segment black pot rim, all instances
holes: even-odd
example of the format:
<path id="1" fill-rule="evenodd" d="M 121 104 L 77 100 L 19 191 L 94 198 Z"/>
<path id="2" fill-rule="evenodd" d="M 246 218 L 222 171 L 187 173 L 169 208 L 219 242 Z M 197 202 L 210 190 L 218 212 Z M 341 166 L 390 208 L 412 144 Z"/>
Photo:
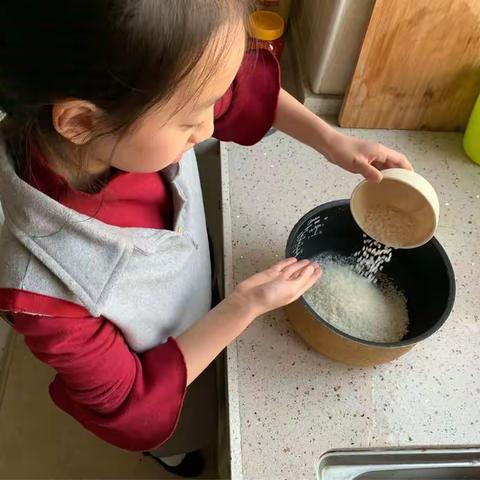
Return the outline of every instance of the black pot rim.
<path id="1" fill-rule="evenodd" d="M 448 318 L 453 308 L 456 295 L 456 286 L 454 270 L 446 252 L 438 240 L 434 237 L 429 241 L 439 253 L 445 264 L 450 284 L 449 295 L 446 307 L 443 313 L 437 322 L 429 329 L 416 337 L 396 342 L 384 343 L 365 340 L 354 337 L 338 329 L 330 324 L 314 311 L 307 302 L 303 295 L 299 299 L 304 307 L 310 314 L 315 319 L 332 332 L 353 342 L 363 344 L 372 347 L 384 349 L 392 349 L 405 347 L 416 344 L 431 336 L 442 327 Z M 285 253 L 286 257 L 291 256 L 291 247 L 299 229 L 309 218 L 318 213 L 334 207 L 350 206 L 350 199 L 343 199 L 331 201 L 316 207 L 305 214 L 294 226 L 288 238 Z"/>

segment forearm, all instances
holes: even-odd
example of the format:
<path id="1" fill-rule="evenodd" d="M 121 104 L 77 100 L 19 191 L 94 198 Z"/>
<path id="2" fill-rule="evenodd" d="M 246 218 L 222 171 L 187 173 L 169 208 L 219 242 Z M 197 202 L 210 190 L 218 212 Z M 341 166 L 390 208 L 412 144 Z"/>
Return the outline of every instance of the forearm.
<path id="1" fill-rule="evenodd" d="M 230 295 L 188 330 L 177 338 L 177 344 L 183 354 L 187 367 L 187 384 L 191 383 L 212 361 L 217 355 L 249 326 L 255 318 L 267 312 L 284 306 L 296 300 L 317 281 L 321 273 L 319 266 L 307 260 L 298 261 L 294 258 L 288 258 L 277 263 L 268 269 L 258 273 L 241 282 Z"/>
<path id="2" fill-rule="evenodd" d="M 283 89 L 280 90 L 274 125 L 276 128 L 284 132 L 303 143 L 313 148 L 323 154 L 327 154 L 328 150 L 333 138 L 337 134 L 336 130 L 321 119 Z"/>
<path id="3" fill-rule="evenodd" d="M 188 330 L 177 338 L 177 343 L 184 356 L 187 367 L 187 384 L 192 383 L 207 367 L 218 355 L 221 351 L 233 341 L 236 337 L 240 335 L 255 318 L 254 314 L 239 304 L 236 307 L 230 299 L 223 301 L 213 309 L 204 317 L 195 324 Z"/>

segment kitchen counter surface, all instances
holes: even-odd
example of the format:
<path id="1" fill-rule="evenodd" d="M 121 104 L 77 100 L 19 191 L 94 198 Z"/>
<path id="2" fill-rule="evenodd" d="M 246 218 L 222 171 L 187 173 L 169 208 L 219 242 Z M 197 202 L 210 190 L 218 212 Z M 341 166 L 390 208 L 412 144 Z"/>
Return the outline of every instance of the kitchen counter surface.
<path id="1" fill-rule="evenodd" d="M 480 417 L 480 168 L 465 157 L 461 147 L 461 135 L 452 133 L 356 130 L 349 132 L 363 138 L 374 139 L 406 153 L 418 171 L 434 185 L 440 198 L 441 218 L 437 236 L 451 258 L 457 278 L 457 300 L 451 317 L 439 332 L 396 361 L 372 368 L 356 368 L 332 362 L 308 348 L 292 330 L 283 311 L 276 311 L 257 320 L 228 349 L 228 384 L 233 479 L 315 479 L 315 466 L 322 453 L 333 448 L 466 444 L 478 442 Z M 222 144 L 222 161 L 226 288 L 283 258 L 287 238 L 294 224 L 309 210 L 325 202 L 347 197 L 360 179 L 328 164 L 315 152 L 278 132 L 251 148 Z"/>

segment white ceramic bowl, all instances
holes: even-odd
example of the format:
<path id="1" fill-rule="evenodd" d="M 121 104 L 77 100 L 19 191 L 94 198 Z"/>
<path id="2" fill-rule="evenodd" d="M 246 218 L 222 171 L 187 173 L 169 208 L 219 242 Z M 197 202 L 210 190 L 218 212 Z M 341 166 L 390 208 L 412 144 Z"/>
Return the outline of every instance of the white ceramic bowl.
<path id="1" fill-rule="evenodd" d="M 363 181 L 353 190 L 350 206 L 353 217 L 362 230 L 374 239 L 384 244 L 397 248 L 415 248 L 425 244 L 434 236 L 438 224 L 439 214 L 439 201 L 435 190 L 427 180 L 417 173 L 405 169 L 393 168 L 383 171 L 383 180 L 378 184 Z"/>

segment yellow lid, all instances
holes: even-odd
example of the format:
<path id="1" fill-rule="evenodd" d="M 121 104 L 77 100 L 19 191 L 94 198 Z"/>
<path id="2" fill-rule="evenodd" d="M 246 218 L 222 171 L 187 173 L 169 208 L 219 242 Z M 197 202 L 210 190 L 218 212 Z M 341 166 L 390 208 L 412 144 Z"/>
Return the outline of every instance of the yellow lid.
<path id="1" fill-rule="evenodd" d="M 285 24 L 283 17 L 275 12 L 260 10 L 253 12 L 250 16 L 250 23 L 251 35 L 258 40 L 270 41 L 278 39 L 284 34 Z"/>

